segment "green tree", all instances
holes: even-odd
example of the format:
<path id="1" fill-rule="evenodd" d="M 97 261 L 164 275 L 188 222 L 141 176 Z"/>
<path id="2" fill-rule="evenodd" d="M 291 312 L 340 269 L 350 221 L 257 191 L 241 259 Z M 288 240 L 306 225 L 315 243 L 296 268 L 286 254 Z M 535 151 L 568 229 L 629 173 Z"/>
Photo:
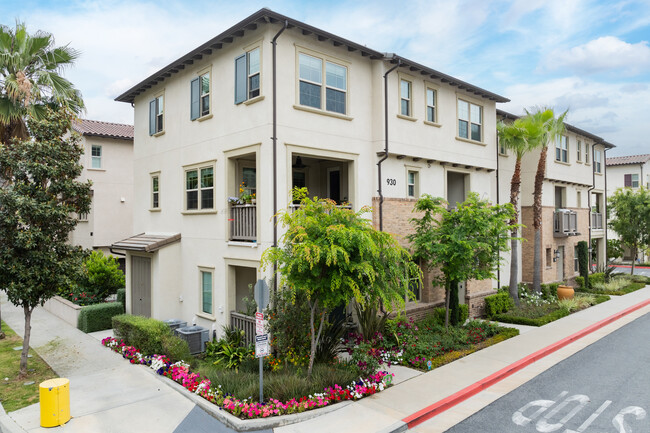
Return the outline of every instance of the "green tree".
<path id="1" fill-rule="evenodd" d="M 536 293 L 541 293 L 541 277 L 542 257 L 541 246 L 542 210 L 542 193 L 544 180 L 546 172 L 546 165 L 548 148 L 549 142 L 556 140 L 565 130 L 564 121 L 568 111 L 556 118 L 553 110 L 548 108 L 544 108 L 531 113 L 527 111 L 530 121 L 541 127 L 542 131 L 538 138 L 541 150 L 534 182 L 533 224 L 534 232 L 533 289 Z"/>
<path id="2" fill-rule="evenodd" d="M 517 228 L 510 223 L 515 213 L 511 204 L 497 205 L 490 205 L 487 200 L 481 200 L 476 193 L 470 193 L 468 199 L 455 209 L 448 210 L 443 199 L 424 194 L 416 203 L 414 212 L 423 212 L 422 218 L 412 218 L 411 222 L 416 232 L 408 236 L 414 250 L 414 257 L 420 259 L 427 264 L 430 269 L 440 269 L 442 276 L 434 279 L 434 284 L 442 285 L 446 292 L 446 309 L 445 326 L 449 325 L 449 304 L 452 291 L 457 291 L 459 282 L 475 279 L 493 278 L 496 270 L 502 259 L 500 252 L 508 249 L 509 233 Z"/>
<path id="3" fill-rule="evenodd" d="M 69 138 L 63 138 L 71 129 L 72 115 L 65 110 L 55 111 L 49 110 L 44 120 L 29 119 L 28 126 L 32 139 L 13 140 L 10 146 L 0 143 L 0 166 L 7 168 L 4 178 L 5 185 L 0 191 L 0 289 L 5 290 L 11 303 L 23 308 L 25 319 L 25 332 L 20 366 L 21 376 L 26 374 L 32 315 L 34 309 L 56 294 L 59 287 L 68 286 L 77 273 L 83 257 L 83 249 L 67 244 L 69 232 L 77 225 L 76 214 L 89 212 L 90 206 L 90 183 L 77 181 L 82 169 L 79 160 L 84 151 L 78 144 L 78 135 L 74 134 Z"/>
<path id="4" fill-rule="evenodd" d="M 633 257 L 631 271 L 632 275 L 634 272 L 636 259 L 639 249 L 645 249 L 650 247 L 650 190 L 642 186 L 638 189 L 626 188 L 620 188 L 609 198 L 607 207 L 611 209 L 613 217 L 608 224 L 618 235 L 622 243 L 630 247 L 633 252 Z"/>
<path id="5" fill-rule="evenodd" d="M 76 114 L 80 113 L 84 106 L 80 93 L 61 73 L 65 67 L 73 64 L 79 53 L 68 46 L 56 47 L 53 36 L 45 32 L 39 31 L 31 35 L 27 32 L 25 24 L 17 22 L 14 29 L 0 24 L 0 142 L 8 144 L 12 137 L 25 138 L 29 135 L 25 120 L 28 117 L 39 119 L 46 115 L 46 108 L 54 106 L 63 107 Z"/>
<path id="6" fill-rule="evenodd" d="M 311 200 L 308 196 L 305 188 L 294 190 L 294 200 L 300 200 L 300 207 L 293 212 L 280 212 L 279 223 L 286 228 L 281 247 L 267 249 L 262 256 L 263 267 L 277 263 L 281 287 L 294 293 L 301 291 L 306 293 L 310 310 L 310 358 L 307 376 L 311 376 L 314 360 L 327 312 L 340 305 L 347 305 L 353 298 L 361 305 L 380 305 L 387 309 L 402 306 L 406 295 L 411 294 L 408 285 L 410 278 L 420 278 L 419 268 L 411 261 L 410 254 L 389 234 L 375 230 L 369 221 L 362 216 L 371 210 L 366 207 L 357 212 L 337 207 L 335 201 L 315 197 Z M 318 330 L 315 322 L 318 316 Z"/>
<path id="7" fill-rule="evenodd" d="M 517 227 L 519 214 L 518 209 L 518 205 L 521 183 L 521 162 L 523 155 L 540 145 L 540 135 L 543 134 L 543 129 L 539 123 L 534 121 L 530 116 L 524 116 L 511 123 L 499 122 L 497 126 L 499 141 L 505 148 L 513 152 L 516 157 L 514 171 L 511 179 L 510 192 L 510 201 L 515 211 L 514 216 L 510 222 L 510 224 Z M 518 251 L 518 247 L 520 240 L 518 237 L 518 229 L 515 228 L 511 234 L 511 250 L 510 271 L 509 292 L 516 305 L 519 305 L 518 290 L 518 276 L 519 270 Z"/>
<path id="8" fill-rule="evenodd" d="M 118 289 L 123 288 L 125 284 L 125 280 L 124 273 L 119 269 L 119 265 L 117 259 L 111 256 L 106 256 L 100 251 L 92 251 L 89 257 L 85 259 L 80 284 L 83 288 L 89 290 L 96 295 L 98 299 L 103 300 L 108 296 L 116 293 Z"/>

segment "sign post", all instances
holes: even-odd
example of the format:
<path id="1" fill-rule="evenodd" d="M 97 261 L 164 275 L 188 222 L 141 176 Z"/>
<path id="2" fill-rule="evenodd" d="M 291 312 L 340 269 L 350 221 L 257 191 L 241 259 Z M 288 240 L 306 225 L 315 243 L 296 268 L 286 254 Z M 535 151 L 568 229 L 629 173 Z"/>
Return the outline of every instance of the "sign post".
<path id="1" fill-rule="evenodd" d="M 264 316 L 263 311 L 267 306 L 269 302 L 269 288 L 265 280 L 259 279 L 256 283 L 254 289 L 254 298 L 258 306 L 258 310 L 255 315 L 256 321 L 255 355 L 259 360 L 259 399 L 260 403 L 263 403 L 263 357 L 270 355 L 269 336 L 265 333 L 264 326 Z"/>

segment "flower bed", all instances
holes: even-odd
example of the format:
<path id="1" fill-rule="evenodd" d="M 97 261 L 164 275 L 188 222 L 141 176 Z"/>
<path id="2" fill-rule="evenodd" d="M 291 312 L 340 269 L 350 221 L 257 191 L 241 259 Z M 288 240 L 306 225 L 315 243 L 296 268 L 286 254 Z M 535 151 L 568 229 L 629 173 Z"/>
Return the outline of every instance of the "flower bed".
<path id="1" fill-rule="evenodd" d="M 145 356 L 135 347 L 126 345 L 120 340 L 110 337 L 101 340 L 103 345 L 120 354 L 131 363 L 149 366 L 158 374 L 165 376 L 178 383 L 190 391 L 204 398 L 217 406 L 242 419 L 250 419 L 292 414 L 330 405 L 339 401 L 356 400 L 383 390 L 391 384 L 393 375 L 383 371 L 358 380 L 345 387 L 338 385 L 326 388 L 323 392 L 283 402 L 271 398 L 265 403 L 254 402 L 252 398 L 246 399 L 237 399 L 221 391 L 220 386 L 213 386 L 209 379 L 203 378 L 197 373 L 191 372 L 189 364 L 182 361 L 172 364 L 169 359 L 161 355 Z"/>

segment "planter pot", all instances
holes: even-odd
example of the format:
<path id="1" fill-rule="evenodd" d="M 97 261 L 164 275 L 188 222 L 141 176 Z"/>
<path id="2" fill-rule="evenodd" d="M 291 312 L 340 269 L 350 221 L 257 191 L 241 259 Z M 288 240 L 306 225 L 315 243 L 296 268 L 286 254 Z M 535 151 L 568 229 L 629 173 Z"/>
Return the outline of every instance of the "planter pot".
<path id="1" fill-rule="evenodd" d="M 252 205 L 256 205 L 256 199 L 252 199 L 251 201 Z"/>
<path id="2" fill-rule="evenodd" d="M 568 286 L 560 285 L 557 290 L 558 299 L 560 300 L 567 299 L 573 299 L 574 295 L 574 290 L 572 287 Z"/>

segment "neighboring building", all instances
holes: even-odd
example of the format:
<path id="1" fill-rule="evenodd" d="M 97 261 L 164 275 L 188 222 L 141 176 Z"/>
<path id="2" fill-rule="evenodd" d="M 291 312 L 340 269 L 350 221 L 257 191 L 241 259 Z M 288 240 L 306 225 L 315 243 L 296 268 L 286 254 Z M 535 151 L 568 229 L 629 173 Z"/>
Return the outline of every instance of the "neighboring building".
<path id="1" fill-rule="evenodd" d="M 110 248 L 113 243 L 133 233 L 133 126 L 85 119 L 81 119 L 73 124 L 73 129 L 82 136 L 81 143 L 84 149 L 82 159 L 83 171 L 79 179 L 92 181 L 92 198 L 91 211 L 87 214 L 78 216 L 79 222 L 70 236 L 70 242 L 88 249 L 100 250 L 106 254 L 111 254 Z M 124 265 L 124 256 L 115 255 Z"/>
<path id="2" fill-rule="evenodd" d="M 127 311 L 163 319 L 181 318 L 217 331 L 230 322 L 231 312 L 244 310 L 242 298 L 248 295 L 248 286 L 271 272 L 260 269 L 261 253 L 275 242 L 273 219 L 275 210 L 291 208 L 290 191 L 293 186 L 307 186 L 311 195 L 328 197 L 357 211 L 364 206 L 374 206 L 373 222 L 395 235 L 404 245 L 415 200 L 424 193 L 445 197 L 453 204 L 463 200 L 469 190 L 496 202 L 496 103 L 509 100 L 394 54 L 379 52 L 271 11 L 264 8 L 134 86 L 116 99 L 135 105 L 135 190 L 134 235 L 113 245 L 127 254 Z M 483 296 L 494 293 L 495 281 L 470 282 L 461 295 L 461 301 L 470 304 L 473 315 L 481 314 Z M 443 289 L 431 289 L 430 274 L 418 294 L 420 304 L 408 303 L 412 314 L 442 303 Z M 238 195 L 241 183 L 248 194 L 256 193 L 256 205 L 230 205 L 228 198 Z M 273 74 L 274 40 L 277 40 L 277 81 Z M 385 108 L 389 143 L 385 153 Z M 385 79 L 388 91 L 385 105 Z"/>
<path id="3" fill-rule="evenodd" d="M 576 248 L 579 241 L 592 242 L 596 265 L 604 266 L 606 259 L 606 239 L 605 228 L 606 202 L 605 187 L 606 183 L 605 152 L 614 146 L 601 138 L 566 123 L 565 133 L 557 140 L 549 144 L 542 194 L 542 224 L 541 237 L 542 283 L 565 281 L 573 284 L 575 276 L 579 275 Z M 536 150 L 524 155 L 522 159 L 522 179 L 520 199 L 521 213 L 520 223 L 524 224 L 520 263 L 521 281 L 530 283 L 533 279 L 534 242 L 533 209 L 534 182 L 541 150 Z M 514 168 L 514 156 L 510 156 L 504 149 L 500 149 L 499 174 L 500 202 L 509 202 L 510 182 Z M 514 115 L 498 110 L 501 119 L 516 119 Z"/>
<path id="4" fill-rule="evenodd" d="M 642 186 L 650 189 L 650 154 L 643 154 L 641 155 L 635 155 L 615 157 L 609 157 L 606 161 L 608 175 L 607 182 L 607 189 L 608 195 L 612 195 L 620 188 L 638 188 Z M 634 257 L 630 248 L 624 246 L 624 255 L 623 259 L 630 260 Z M 636 257 L 642 262 L 646 262 L 648 258 L 641 249 Z M 617 233 L 608 228 L 608 237 L 612 239 L 618 239 Z"/>

